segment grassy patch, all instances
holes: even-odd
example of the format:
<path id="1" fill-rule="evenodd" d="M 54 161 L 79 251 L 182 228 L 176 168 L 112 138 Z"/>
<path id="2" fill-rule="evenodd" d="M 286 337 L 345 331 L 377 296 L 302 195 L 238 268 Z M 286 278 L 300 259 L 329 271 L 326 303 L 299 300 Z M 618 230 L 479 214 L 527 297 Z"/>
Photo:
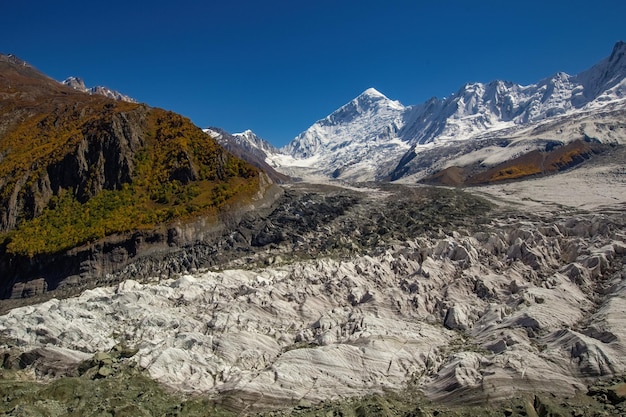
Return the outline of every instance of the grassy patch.
<path id="1" fill-rule="evenodd" d="M 208 398 L 186 398 L 168 393 L 155 382 L 139 371 L 132 368 L 128 368 L 109 377 L 92 379 L 85 377 L 64 377 L 47 384 L 15 379 L 4 370 L 0 370 L 0 413 L 4 415 L 27 416 L 37 417 L 42 416 L 63 416 L 72 417 L 95 416 L 126 416 L 130 417 L 153 416 L 198 416 L 229 417 L 237 415 L 226 410 Z"/>

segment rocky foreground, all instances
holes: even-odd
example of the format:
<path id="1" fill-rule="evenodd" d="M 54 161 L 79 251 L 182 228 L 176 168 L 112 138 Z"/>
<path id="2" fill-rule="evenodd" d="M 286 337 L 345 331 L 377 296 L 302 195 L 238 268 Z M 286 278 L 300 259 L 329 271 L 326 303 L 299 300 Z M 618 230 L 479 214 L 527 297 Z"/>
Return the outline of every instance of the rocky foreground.
<path id="1" fill-rule="evenodd" d="M 584 401 L 574 400 L 596 383 L 595 403 L 602 404 L 598 412 L 624 413 L 620 399 L 613 401 L 609 390 L 626 371 L 626 220 L 623 207 L 615 206 L 586 211 L 565 208 L 533 213 L 506 205 L 496 206 L 462 192 L 428 188 L 391 186 L 356 189 L 301 185 L 288 187 L 279 203 L 265 217 L 246 217 L 215 243 L 222 246 L 219 268 L 192 270 L 170 278 L 128 279 L 114 286 L 89 290 L 74 298 L 50 300 L 40 304 L 16 308 L 0 318 L 0 335 L 10 378 L 44 381 L 70 375 L 98 385 L 122 375 L 147 375 L 172 391 L 194 395 L 218 407 L 225 412 L 247 414 L 296 407 L 291 413 L 317 415 L 425 415 L 446 410 L 417 406 L 417 391 L 423 400 L 450 407 L 503 403 L 505 415 L 527 415 L 567 404 L 580 404 L 562 414 L 595 415 Z M 72 403 L 71 398 L 41 403 L 42 414 L 18 414 L 21 396 L 4 394 L 7 406 L 2 410 L 17 415 L 65 415 L 54 411 Z M 378 395 L 341 412 L 347 398 Z M 195 247 L 179 253 L 177 265 L 201 249 Z M 103 410 L 117 416 L 115 403 L 106 402 Z M 128 415 L 151 415 L 147 408 Z"/>

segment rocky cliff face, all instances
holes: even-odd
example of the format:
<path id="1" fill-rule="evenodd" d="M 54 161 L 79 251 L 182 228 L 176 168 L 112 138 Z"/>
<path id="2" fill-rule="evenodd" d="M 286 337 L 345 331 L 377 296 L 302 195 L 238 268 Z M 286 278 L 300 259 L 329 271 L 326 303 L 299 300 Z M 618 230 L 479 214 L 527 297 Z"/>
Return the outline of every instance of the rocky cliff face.
<path id="1" fill-rule="evenodd" d="M 134 160 L 136 152 L 144 145 L 144 133 L 146 124 L 147 108 L 139 107 L 129 111 L 109 112 L 105 109 L 101 119 L 86 120 L 76 135 L 63 144 L 65 152 L 52 149 L 50 153 L 34 160 L 28 165 L 19 167 L 19 174 L 3 178 L 2 184 L 3 206 L 0 218 L 0 230 L 13 230 L 20 220 L 31 219 L 40 215 L 52 197 L 62 190 L 73 190 L 78 201 L 85 202 L 103 190 L 120 190 L 123 184 L 131 183 L 134 172 Z M 38 122 L 37 131 L 33 133 L 38 138 L 49 134 L 49 129 L 61 129 L 64 118 L 81 117 L 73 111 L 68 115 L 68 109 L 63 109 L 46 116 Z M 9 153 L 15 149 L 6 149 Z"/>
<path id="2" fill-rule="evenodd" d="M 0 198 L 2 205 L 0 212 L 0 231 L 14 230 L 20 220 L 31 219 L 41 214 L 53 195 L 58 194 L 61 189 L 73 189 L 78 199 L 84 202 L 104 189 L 114 190 L 131 181 L 134 164 L 134 154 L 143 146 L 148 108 L 144 106 L 126 106 L 102 99 L 82 95 L 62 86 L 41 74 L 24 62 L 17 64 L 10 59 L 0 60 L 0 90 L 4 100 L 0 108 L 0 119 L 5 127 L 0 133 L 0 171 L 3 175 L 0 181 Z"/>

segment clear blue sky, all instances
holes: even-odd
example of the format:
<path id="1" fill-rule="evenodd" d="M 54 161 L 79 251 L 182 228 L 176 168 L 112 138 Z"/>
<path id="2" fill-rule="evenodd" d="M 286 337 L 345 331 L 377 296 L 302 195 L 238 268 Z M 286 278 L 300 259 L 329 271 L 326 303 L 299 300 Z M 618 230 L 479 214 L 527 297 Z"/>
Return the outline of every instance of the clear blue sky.
<path id="1" fill-rule="evenodd" d="M 420 103 L 433 96 L 449 96 L 466 82 L 502 79 L 527 85 L 561 70 L 574 75 L 609 55 L 616 40 L 626 40 L 626 0 L 564 1 L 475 1 L 323 0 L 133 1 L 17 1 L 3 0 L 0 9 L 0 52 L 16 54 L 58 81 L 72 75 L 83 78 L 88 86 L 101 85 L 113 88 L 150 105 L 169 109 L 187 116 L 200 127 L 217 126 L 232 132 L 250 129 L 280 147 L 314 123 L 371 86 L 406 105 Z"/>

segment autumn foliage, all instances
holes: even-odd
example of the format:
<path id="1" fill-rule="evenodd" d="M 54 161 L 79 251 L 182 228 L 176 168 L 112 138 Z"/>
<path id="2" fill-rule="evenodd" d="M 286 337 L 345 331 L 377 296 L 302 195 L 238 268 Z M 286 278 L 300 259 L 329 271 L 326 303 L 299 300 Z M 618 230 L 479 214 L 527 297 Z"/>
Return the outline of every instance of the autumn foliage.
<path id="1" fill-rule="evenodd" d="M 259 188 L 259 171 L 229 153 L 187 119 L 177 114 L 139 104 L 121 102 L 76 92 L 59 85 L 40 75 L 34 75 L 2 64 L 0 71 L 0 219 L 0 242 L 7 253 L 27 255 L 56 252 L 101 239 L 113 234 L 148 228 L 175 220 L 184 221 L 198 216 L 215 214 L 233 201 L 249 199 Z"/>

